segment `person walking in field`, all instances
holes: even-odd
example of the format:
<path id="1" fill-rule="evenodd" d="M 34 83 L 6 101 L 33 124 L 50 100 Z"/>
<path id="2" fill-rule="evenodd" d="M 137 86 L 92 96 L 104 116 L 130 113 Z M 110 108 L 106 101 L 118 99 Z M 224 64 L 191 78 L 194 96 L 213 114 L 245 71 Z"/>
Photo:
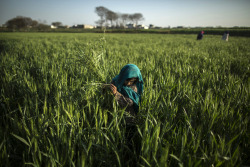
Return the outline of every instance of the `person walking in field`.
<path id="1" fill-rule="evenodd" d="M 203 38 L 204 31 L 200 31 L 202 32 L 199 32 L 197 36 L 197 40 L 202 40 Z"/>
<path id="2" fill-rule="evenodd" d="M 229 35 L 229 31 L 225 31 L 222 37 L 222 40 L 228 41 Z"/>

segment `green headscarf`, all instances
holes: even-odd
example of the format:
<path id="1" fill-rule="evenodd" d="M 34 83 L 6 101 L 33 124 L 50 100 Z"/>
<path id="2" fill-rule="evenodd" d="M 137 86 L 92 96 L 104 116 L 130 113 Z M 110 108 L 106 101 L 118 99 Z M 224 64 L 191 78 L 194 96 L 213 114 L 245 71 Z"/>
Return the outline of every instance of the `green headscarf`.
<path id="1" fill-rule="evenodd" d="M 130 98 L 134 103 L 134 108 L 136 113 L 138 112 L 139 108 L 139 104 L 141 101 L 141 95 L 143 91 L 143 81 L 140 70 L 139 69 L 136 65 L 132 64 L 128 64 L 123 67 L 118 75 L 112 79 L 112 81 L 117 88 L 117 91 L 121 93 L 123 95 Z M 137 89 L 137 93 L 134 91 L 129 87 L 124 85 L 124 82 L 130 78 L 138 78 L 138 80 L 136 83 Z"/>

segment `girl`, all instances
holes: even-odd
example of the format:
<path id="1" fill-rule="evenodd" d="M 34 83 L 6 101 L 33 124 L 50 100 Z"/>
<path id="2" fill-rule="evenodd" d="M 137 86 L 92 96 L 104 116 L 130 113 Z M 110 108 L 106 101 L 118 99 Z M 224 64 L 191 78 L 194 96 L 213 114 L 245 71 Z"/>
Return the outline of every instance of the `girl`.
<path id="1" fill-rule="evenodd" d="M 140 150 L 141 146 L 141 142 L 137 136 L 136 133 L 137 129 L 136 124 L 136 119 L 135 117 L 138 112 L 139 108 L 139 104 L 141 100 L 141 96 L 143 91 L 143 81 L 140 70 L 139 69 L 136 65 L 132 64 L 128 64 L 123 67 L 118 75 L 112 79 L 112 81 L 110 85 L 110 89 L 115 98 L 118 103 L 119 106 L 123 108 L 127 107 L 126 108 L 125 110 L 127 114 L 125 114 L 126 129 L 125 131 L 126 143 L 128 147 L 130 150 L 130 152 L 125 152 L 124 155 L 126 161 L 129 165 L 130 166 L 135 166 L 137 161 L 137 157 L 133 156 L 131 153 L 132 149 L 136 151 L 136 155 L 139 155 Z"/>
<path id="2" fill-rule="evenodd" d="M 120 107 L 124 108 L 126 107 L 125 111 L 131 116 L 125 116 L 126 124 L 135 124 L 135 117 L 138 112 L 139 108 L 139 104 L 141 100 L 141 96 L 143 91 L 143 81 L 140 70 L 139 69 L 136 65 L 132 64 L 127 64 L 122 68 L 120 72 L 117 76 L 113 78 L 110 87 L 110 89 L 114 96 Z"/>

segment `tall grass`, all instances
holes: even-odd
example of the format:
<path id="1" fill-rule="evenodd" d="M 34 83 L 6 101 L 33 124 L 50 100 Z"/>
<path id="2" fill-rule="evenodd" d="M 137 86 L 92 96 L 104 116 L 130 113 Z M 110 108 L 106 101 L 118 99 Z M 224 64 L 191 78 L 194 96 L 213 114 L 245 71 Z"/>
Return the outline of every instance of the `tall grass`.
<path id="1" fill-rule="evenodd" d="M 1 33 L 0 38 L 1 55 L 0 64 L 1 72 L 0 123 L 0 157 L 1 166 L 27 165 L 36 166 L 128 166 L 136 162 L 138 166 L 238 166 L 250 164 L 250 145 L 249 117 L 250 65 L 250 39 L 233 37 L 227 42 L 221 41 L 219 36 L 207 36 L 201 41 L 195 41 L 195 35 L 108 34 L 91 34 Z M 112 95 L 102 91 L 101 84 L 110 82 L 113 77 L 118 74 L 121 68 L 128 63 L 136 64 L 141 70 L 145 84 L 144 92 L 138 115 L 140 122 L 137 126 L 134 138 L 134 147 L 128 147 L 125 137 L 124 110 L 117 107 Z"/>

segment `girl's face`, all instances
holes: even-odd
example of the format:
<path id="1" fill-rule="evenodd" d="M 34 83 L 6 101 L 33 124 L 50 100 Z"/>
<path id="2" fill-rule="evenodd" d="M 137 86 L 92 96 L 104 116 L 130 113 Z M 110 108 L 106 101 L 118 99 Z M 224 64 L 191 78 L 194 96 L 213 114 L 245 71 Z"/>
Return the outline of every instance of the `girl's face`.
<path id="1" fill-rule="evenodd" d="M 135 82 L 136 84 L 137 78 L 130 78 L 128 79 L 124 82 L 125 87 L 126 86 L 130 86 L 134 84 Z"/>

